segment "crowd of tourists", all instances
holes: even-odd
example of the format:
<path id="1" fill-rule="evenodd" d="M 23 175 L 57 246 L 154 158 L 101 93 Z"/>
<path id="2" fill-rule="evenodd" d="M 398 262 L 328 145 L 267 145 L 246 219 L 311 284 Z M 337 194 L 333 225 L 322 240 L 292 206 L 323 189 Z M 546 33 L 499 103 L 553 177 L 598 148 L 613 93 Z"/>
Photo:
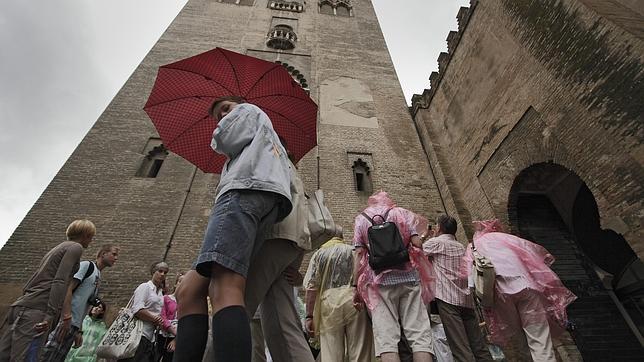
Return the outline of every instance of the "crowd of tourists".
<path id="1" fill-rule="evenodd" d="M 0 336 L 0 361 L 93 361 L 99 358 L 137 361 L 331 361 L 489 361 L 499 358 L 497 345 L 515 344 L 527 360 L 556 361 L 552 338 L 566 326 L 566 308 L 575 298 L 549 267 L 555 260 L 543 247 L 504 232 L 495 220 L 476 223 L 476 232 L 471 243 L 456 240 L 457 220 L 445 214 L 430 223 L 420 215 L 401 207 L 383 190 L 369 197 L 365 210 L 356 216 L 352 240 L 346 243 L 339 225 L 325 241 L 310 228 L 310 213 L 303 183 L 289 157 L 287 142 L 279 138 L 265 112 L 241 98 L 229 96 L 215 100 L 208 113 L 219 122 L 210 143 L 213 150 L 227 156 L 200 252 L 192 270 L 178 274 L 172 289 L 165 280 L 170 268 L 164 261 L 150 267 L 151 279 L 137 286 L 130 301 L 108 329 L 102 319 L 107 308 L 97 295 L 102 270 L 117 263 L 119 248 L 112 245 L 101 246 L 95 261 L 80 261 L 83 248 L 87 248 L 97 231 L 92 221 L 77 220 L 68 225 L 67 240 L 48 252 L 25 286 L 23 295 L 10 306 Z M 299 272 L 305 253 L 315 250 L 304 276 Z M 298 288 L 304 288 L 304 303 L 299 299 Z M 492 279 L 482 277 L 493 269 Z"/>

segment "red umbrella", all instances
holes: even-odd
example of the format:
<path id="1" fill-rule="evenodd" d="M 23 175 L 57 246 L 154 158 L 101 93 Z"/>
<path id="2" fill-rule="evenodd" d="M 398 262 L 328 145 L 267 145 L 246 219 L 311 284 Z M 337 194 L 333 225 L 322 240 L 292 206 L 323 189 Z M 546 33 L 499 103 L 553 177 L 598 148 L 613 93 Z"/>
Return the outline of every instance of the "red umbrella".
<path id="1" fill-rule="evenodd" d="M 281 65 L 219 48 L 215 49 L 159 68 L 155 83 L 144 109 L 154 124 L 166 148 L 185 158 L 205 172 L 212 173 L 219 173 L 226 159 L 225 156 L 215 153 L 210 147 L 211 138 L 217 122 L 208 115 L 208 109 L 214 99 L 222 96 L 233 95 L 242 97 L 261 108 L 270 118 L 277 133 L 285 139 L 291 152 L 297 161 L 316 145 L 317 106 L 302 88 Z"/>

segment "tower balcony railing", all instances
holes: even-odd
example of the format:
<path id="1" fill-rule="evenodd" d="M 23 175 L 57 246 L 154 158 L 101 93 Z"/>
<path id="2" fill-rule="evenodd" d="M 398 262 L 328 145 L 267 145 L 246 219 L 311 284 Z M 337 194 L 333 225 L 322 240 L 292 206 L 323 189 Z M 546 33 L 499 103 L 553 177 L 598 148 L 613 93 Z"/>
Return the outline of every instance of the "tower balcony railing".
<path id="1" fill-rule="evenodd" d="M 279 27 L 279 26 L 272 29 L 267 35 L 267 46 L 276 49 L 285 50 L 289 50 L 294 48 L 297 41 L 297 36 L 295 32 L 291 29 L 287 27 Z"/>
<path id="2" fill-rule="evenodd" d="M 269 7 L 272 9 L 277 10 L 297 12 L 303 12 L 305 7 L 301 4 L 297 2 L 293 1 L 274 0 L 269 2 Z"/>

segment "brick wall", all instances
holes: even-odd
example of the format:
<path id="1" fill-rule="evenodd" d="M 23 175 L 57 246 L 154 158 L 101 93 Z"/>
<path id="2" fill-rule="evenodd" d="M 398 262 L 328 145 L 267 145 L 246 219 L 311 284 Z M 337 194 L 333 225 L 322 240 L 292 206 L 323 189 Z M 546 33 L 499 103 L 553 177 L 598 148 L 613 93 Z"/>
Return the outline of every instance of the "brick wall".
<path id="1" fill-rule="evenodd" d="M 431 89 L 414 97 L 412 111 L 428 156 L 438 162 L 433 167 L 442 194 L 450 208 L 458 212 L 462 220 L 496 218 L 509 222 L 508 209 L 512 207 L 512 188 L 518 175 L 533 164 L 546 163 L 560 165 L 587 185 L 597 202 L 603 228 L 612 228 L 624 237 L 640 259 L 644 257 L 644 248 L 641 210 L 644 198 L 644 151 L 642 147 L 644 98 L 644 44 L 642 36 L 642 5 L 627 1 L 605 2 L 586 0 L 473 0 L 471 8 L 459 12 L 459 33 L 449 35 L 449 52 L 438 58 L 440 72 L 431 75 Z M 627 6 L 637 7 L 636 11 L 628 11 Z M 515 224 L 511 230 L 519 231 Z"/>

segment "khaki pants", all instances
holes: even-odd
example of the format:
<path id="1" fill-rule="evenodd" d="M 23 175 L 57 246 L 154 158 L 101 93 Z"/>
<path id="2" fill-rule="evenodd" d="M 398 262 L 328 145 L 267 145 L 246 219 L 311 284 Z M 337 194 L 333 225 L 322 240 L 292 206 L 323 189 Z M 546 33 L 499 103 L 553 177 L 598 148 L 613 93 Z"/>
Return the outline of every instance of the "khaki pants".
<path id="1" fill-rule="evenodd" d="M 288 284 L 282 273 L 289 264 L 298 269 L 302 261 L 303 251 L 295 246 L 291 241 L 279 239 L 266 240 L 253 260 L 249 269 L 246 284 L 245 302 L 249 318 L 252 318 L 260 303 L 262 304 L 261 323 L 265 340 L 273 360 L 281 362 L 314 362 L 313 357 L 305 337 L 300 319 L 294 305 L 293 287 Z"/>
<path id="2" fill-rule="evenodd" d="M 261 322 L 259 318 L 255 319 L 251 319 L 250 326 L 251 326 L 252 348 L 252 353 L 251 362 L 266 362 L 265 340 L 263 335 Z"/>
<path id="3" fill-rule="evenodd" d="M 450 304 L 436 298 L 439 313 L 451 351 L 456 361 L 472 362 L 477 361 L 492 361 L 492 358 L 488 350 L 483 338 L 475 310 Z"/>
<path id="4" fill-rule="evenodd" d="M 366 310 L 362 310 L 357 315 L 352 318 L 343 326 L 335 328 L 331 331 L 321 332 L 320 337 L 320 352 L 321 362 L 367 362 L 375 359 L 373 343 L 373 337 Z M 330 307 L 324 304 L 324 297 L 320 306 L 323 310 L 322 315 L 326 314 L 323 309 Z M 332 293 L 334 289 L 328 289 L 325 293 Z"/>
<path id="5" fill-rule="evenodd" d="M 346 361 L 353 362 L 366 362 L 375 360 L 375 356 L 373 350 L 373 338 L 367 317 L 366 311 L 362 310 L 354 319 L 341 329 L 336 331 L 323 333 L 320 337 L 320 362 L 342 362 Z"/>
<path id="6" fill-rule="evenodd" d="M 419 283 L 415 282 L 384 286 L 380 285 L 378 291 L 379 298 L 376 306 L 372 313 L 374 341 L 377 356 L 389 352 L 398 353 L 398 343 L 401 338 L 401 326 L 413 352 L 426 352 L 433 353 L 430 322 L 426 308 L 421 299 Z"/>
<path id="7" fill-rule="evenodd" d="M 43 333 L 36 333 L 34 329 L 35 324 L 42 322 L 46 316 L 45 312 L 35 309 L 18 306 L 11 306 L 1 329 L 0 346 L 0 362 L 33 360 L 38 361 L 41 351 L 46 341 L 47 331 Z"/>
<path id="8" fill-rule="evenodd" d="M 522 352 L 522 360 L 531 360 L 541 362 L 556 362 L 555 352 L 546 315 L 545 307 L 541 301 L 539 293 L 529 289 L 525 289 L 517 294 L 513 295 L 508 298 L 496 298 L 494 308 L 500 308 L 503 312 L 503 316 L 508 324 L 516 326 L 518 330 L 523 329 L 524 336 L 517 335 L 514 342 L 518 343 L 518 350 Z"/>

